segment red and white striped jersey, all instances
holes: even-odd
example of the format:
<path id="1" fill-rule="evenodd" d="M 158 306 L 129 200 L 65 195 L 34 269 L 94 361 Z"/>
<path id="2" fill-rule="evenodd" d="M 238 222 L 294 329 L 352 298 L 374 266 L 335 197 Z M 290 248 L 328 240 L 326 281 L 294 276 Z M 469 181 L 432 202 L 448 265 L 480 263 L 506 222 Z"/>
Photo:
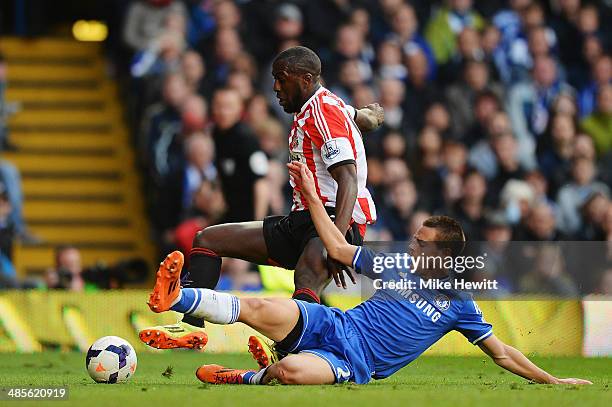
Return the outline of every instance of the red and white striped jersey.
<path id="1" fill-rule="evenodd" d="M 358 191 L 352 218 L 357 224 L 367 224 L 374 223 L 376 219 L 376 210 L 370 194 L 366 187 L 367 171 L 367 165 L 365 152 L 361 134 L 354 120 L 355 112 L 354 108 L 344 103 L 341 99 L 324 87 L 320 87 L 315 93 L 303 106 L 300 112 L 294 115 L 294 119 L 289 138 L 289 151 L 291 160 L 305 163 L 313 173 L 317 193 L 325 206 L 335 207 L 336 202 L 337 184 L 330 174 L 330 170 L 339 165 L 352 162 L 356 164 L 358 183 Z M 294 183 L 290 181 L 293 191 L 293 199 L 292 212 L 307 209 L 307 203 Z"/>

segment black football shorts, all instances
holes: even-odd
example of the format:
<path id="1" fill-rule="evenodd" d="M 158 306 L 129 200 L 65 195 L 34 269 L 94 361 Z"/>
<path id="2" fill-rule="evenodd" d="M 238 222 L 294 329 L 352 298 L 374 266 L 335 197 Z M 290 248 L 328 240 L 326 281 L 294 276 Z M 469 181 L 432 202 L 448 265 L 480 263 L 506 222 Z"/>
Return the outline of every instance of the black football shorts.
<path id="1" fill-rule="evenodd" d="M 267 247 L 270 264 L 292 270 L 294 270 L 299 258 L 308 242 L 313 238 L 318 237 L 318 234 L 312 221 L 309 210 L 304 210 L 300 211 L 295 211 L 285 216 L 269 216 L 264 219 L 263 228 L 264 237 Z M 363 245 L 363 238 L 360 233 L 358 224 L 353 223 L 349 229 L 346 235 L 347 242 L 354 245 Z M 325 207 L 331 218 L 334 218 L 334 208 Z"/>

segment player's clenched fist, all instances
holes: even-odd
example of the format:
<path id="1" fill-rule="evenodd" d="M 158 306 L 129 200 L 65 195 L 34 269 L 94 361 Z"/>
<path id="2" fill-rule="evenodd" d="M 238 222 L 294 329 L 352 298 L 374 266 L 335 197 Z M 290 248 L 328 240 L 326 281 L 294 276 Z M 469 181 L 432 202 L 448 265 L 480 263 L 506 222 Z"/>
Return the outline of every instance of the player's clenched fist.
<path id="1" fill-rule="evenodd" d="M 379 106 L 381 105 L 377 103 L 373 103 L 366 106 L 364 107 L 372 111 L 373 115 L 377 122 L 377 125 L 380 126 L 384 121 L 384 110 L 382 106 Z"/>

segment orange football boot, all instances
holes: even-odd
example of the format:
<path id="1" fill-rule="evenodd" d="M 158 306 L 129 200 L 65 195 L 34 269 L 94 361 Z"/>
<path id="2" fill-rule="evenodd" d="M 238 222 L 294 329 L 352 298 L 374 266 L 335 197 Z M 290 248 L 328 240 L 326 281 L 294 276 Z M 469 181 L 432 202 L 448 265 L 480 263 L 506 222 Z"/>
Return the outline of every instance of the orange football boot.
<path id="1" fill-rule="evenodd" d="M 198 368 L 196 372 L 196 376 L 201 382 L 212 384 L 244 384 L 243 379 L 243 374 L 250 372 L 254 372 L 250 370 L 241 370 L 228 368 L 218 365 L 204 365 Z"/>
<path id="2" fill-rule="evenodd" d="M 156 274 L 156 280 L 154 288 L 152 292 L 149 296 L 149 300 L 147 303 L 153 312 L 160 313 L 169 310 L 174 300 L 178 297 L 180 290 L 180 278 L 181 272 L 184 262 L 184 255 L 179 251 L 174 251 L 168 255 L 160 264 L 159 268 Z"/>
<path id="3" fill-rule="evenodd" d="M 202 328 L 195 327 L 185 323 L 180 322 L 176 324 L 146 328 L 140 331 L 139 337 L 146 345 L 159 349 L 169 349 L 180 348 L 201 349 L 206 345 L 208 338 L 206 334 Z M 178 296 L 180 291 L 180 276 L 184 261 L 183 253 L 175 251 L 168 255 L 160 265 L 156 277 L 155 285 L 147 303 L 152 311 L 157 313 L 168 311 Z"/>
<path id="4" fill-rule="evenodd" d="M 277 354 L 273 347 L 268 344 L 263 338 L 256 336 L 250 336 L 248 340 L 248 350 L 249 352 L 257 363 L 260 369 L 263 369 L 274 363 L 276 363 L 279 359 Z"/>

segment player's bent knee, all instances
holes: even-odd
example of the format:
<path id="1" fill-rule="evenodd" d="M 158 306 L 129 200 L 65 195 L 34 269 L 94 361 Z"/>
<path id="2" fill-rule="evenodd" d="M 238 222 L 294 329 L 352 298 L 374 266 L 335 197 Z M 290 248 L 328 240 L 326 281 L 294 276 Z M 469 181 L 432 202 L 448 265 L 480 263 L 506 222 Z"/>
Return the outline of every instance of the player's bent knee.
<path id="1" fill-rule="evenodd" d="M 283 384 L 306 384 L 301 381 L 301 377 L 300 366 L 296 363 L 290 357 L 280 361 L 274 365 L 274 377 Z"/>
<path id="2" fill-rule="evenodd" d="M 210 248 L 211 243 L 212 243 L 210 238 L 209 240 L 209 234 L 211 233 L 207 230 L 210 228 L 204 228 L 196 233 L 193 242 L 193 247 Z"/>

